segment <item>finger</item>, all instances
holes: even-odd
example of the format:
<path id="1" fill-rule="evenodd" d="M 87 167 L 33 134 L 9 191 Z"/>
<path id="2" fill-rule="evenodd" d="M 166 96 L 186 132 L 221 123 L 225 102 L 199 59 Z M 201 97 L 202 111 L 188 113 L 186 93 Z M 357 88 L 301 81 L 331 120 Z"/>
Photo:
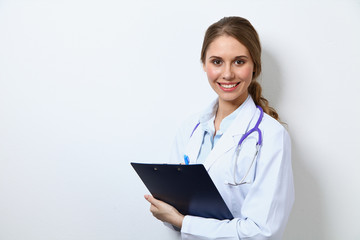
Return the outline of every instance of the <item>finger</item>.
<path id="1" fill-rule="evenodd" d="M 144 195 L 144 197 L 150 204 L 150 213 L 151 211 L 154 215 L 154 212 L 157 208 L 152 204 L 150 198 L 152 196 L 148 195 Z"/>
<path id="2" fill-rule="evenodd" d="M 150 203 L 155 206 L 157 206 L 161 201 L 154 198 L 154 197 L 150 195 L 146 195 L 144 196 L 146 200 Z"/>
<path id="3" fill-rule="evenodd" d="M 150 207 L 150 212 L 154 215 L 158 210 L 155 206 L 151 204 Z"/>

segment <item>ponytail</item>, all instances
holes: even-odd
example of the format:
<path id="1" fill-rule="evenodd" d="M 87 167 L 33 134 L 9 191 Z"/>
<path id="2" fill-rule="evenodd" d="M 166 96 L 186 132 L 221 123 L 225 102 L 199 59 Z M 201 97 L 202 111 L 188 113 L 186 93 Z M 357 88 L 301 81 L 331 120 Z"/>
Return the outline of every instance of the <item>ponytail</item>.
<path id="1" fill-rule="evenodd" d="M 262 88 L 260 84 L 255 80 L 256 81 L 253 80 L 249 86 L 248 89 L 249 94 L 250 94 L 254 101 L 256 105 L 259 105 L 264 111 L 266 113 L 275 119 L 279 121 L 280 121 L 279 118 L 278 114 L 275 109 L 269 106 L 268 100 L 263 97 L 262 94 Z"/>

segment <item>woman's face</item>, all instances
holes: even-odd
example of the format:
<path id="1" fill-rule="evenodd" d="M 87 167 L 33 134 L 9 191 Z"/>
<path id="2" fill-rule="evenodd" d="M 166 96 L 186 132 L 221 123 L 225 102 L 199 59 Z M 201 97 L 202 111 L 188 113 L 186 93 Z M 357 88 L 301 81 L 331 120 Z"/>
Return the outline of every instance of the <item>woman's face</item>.
<path id="1" fill-rule="evenodd" d="M 248 95 L 248 88 L 252 80 L 254 65 L 253 61 L 246 47 L 233 37 L 227 36 L 224 35 L 216 38 L 209 46 L 206 53 L 205 61 L 203 64 L 204 71 L 206 72 L 210 85 L 219 96 L 219 102 L 223 101 L 240 106 L 246 99 Z"/>

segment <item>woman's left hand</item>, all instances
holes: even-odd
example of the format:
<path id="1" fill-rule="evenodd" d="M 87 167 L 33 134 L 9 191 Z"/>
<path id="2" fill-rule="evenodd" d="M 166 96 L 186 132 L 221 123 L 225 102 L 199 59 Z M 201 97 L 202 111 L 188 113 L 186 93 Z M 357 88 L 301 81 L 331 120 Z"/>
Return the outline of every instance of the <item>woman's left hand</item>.
<path id="1" fill-rule="evenodd" d="M 160 220 L 164 222 L 167 222 L 180 229 L 181 229 L 184 217 L 185 216 L 180 213 L 172 206 L 162 201 L 156 199 L 152 196 L 150 195 L 146 195 L 144 196 L 147 201 L 151 203 L 150 210 L 152 212 L 153 216 Z"/>

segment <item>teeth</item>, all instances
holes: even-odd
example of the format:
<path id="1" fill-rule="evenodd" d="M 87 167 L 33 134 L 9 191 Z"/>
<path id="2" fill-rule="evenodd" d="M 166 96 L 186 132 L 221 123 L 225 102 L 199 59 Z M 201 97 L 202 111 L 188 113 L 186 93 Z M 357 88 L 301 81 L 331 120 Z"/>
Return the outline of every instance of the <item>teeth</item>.
<path id="1" fill-rule="evenodd" d="M 229 89 L 234 87 L 238 84 L 227 85 L 229 84 L 225 85 L 221 84 L 222 87 L 224 88 L 228 88 Z"/>

